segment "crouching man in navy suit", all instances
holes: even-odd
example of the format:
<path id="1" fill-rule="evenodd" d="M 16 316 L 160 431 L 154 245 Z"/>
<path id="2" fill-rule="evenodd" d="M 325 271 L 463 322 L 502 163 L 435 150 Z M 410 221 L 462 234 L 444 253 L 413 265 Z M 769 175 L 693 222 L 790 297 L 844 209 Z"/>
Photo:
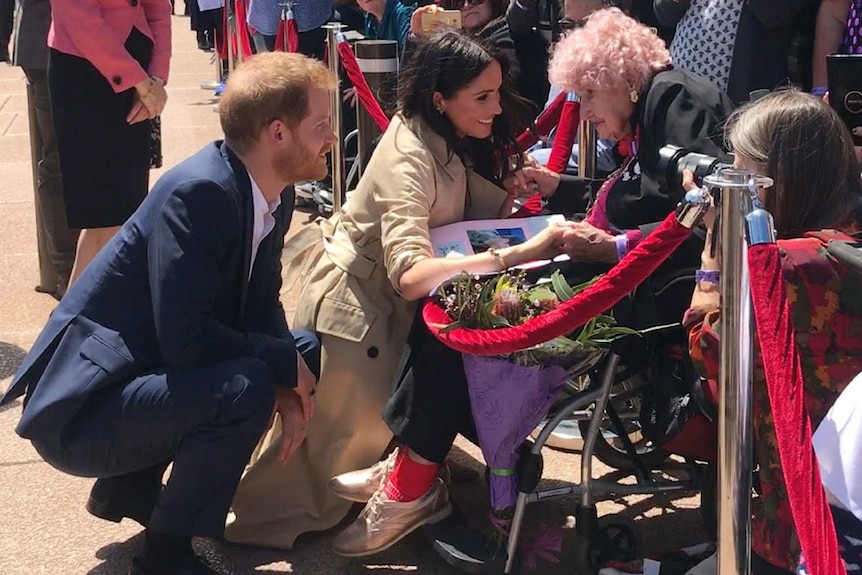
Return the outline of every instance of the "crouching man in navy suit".
<path id="1" fill-rule="evenodd" d="M 293 182 L 322 179 L 326 174 L 325 154 L 337 139 L 330 126 L 328 102 L 336 81 L 321 63 L 297 54 L 266 53 L 250 59 L 231 75 L 218 109 L 226 140 L 213 143 L 166 173 L 120 232 L 101 252 L 64 297 L 19 370 L 0 405 L 25 394 L 23 414 L 16 430 L 54 467 L 69 474 L 97 478 L 86 507 L 91 513 L 114 522 L 128 517 L 146 527 L 144 550 L 133 561 L 132 574 L 163 575 L 214 574 L 192 551 L 191 536 L 221 537 L 234 492 L 249 457 L 276 411 L 284 423 L 280 457 L 286 462 L 304 438 L 306 422 L 312 416 L 320 350 L 314 334 L 289 331 L 280 301 L 282 247 L 294 205 Z M 161 481 L 170 462 L 173 469 L 164 488 Z"/>

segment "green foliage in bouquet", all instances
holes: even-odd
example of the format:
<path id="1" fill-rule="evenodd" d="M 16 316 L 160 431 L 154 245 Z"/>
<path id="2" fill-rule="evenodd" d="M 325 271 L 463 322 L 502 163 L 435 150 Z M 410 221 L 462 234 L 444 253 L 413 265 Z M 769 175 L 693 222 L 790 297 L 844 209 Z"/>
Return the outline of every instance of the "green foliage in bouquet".
<path id="1" fill-rule="evenodd" d="M 442 332 L 458 328 L 489 329 L 517 326 L 554 309 L 594 283 L 599 278 L 571 287 L 559 271 L 555 271 L 548 281 L 534 285 L 526 281 L 524 272 L 511 271 L 492 277 L 463 273 L 438 287 L 435 297 L 452 321 Z M 635 330 L 618 325 L 612 315 L 602 314 L 572 332 L 540 345 L 505 356 L 508 360 L 520 365 L 531 366 L 558 365 L 570 371 L 583 366 L 586 359 L 600 356 L 601 351 L 617 338 L 641 333 Z"/>

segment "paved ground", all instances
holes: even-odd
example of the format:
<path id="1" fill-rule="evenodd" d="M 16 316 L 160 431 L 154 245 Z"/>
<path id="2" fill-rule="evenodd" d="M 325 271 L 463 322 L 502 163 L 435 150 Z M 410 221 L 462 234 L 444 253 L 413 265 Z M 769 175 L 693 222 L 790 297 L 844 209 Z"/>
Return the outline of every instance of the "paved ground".
<path id="1" fill-rule="evenodd" d="M 82 509 L 92 481 L 63 475 L 42 462 L 31 446 L 13 433 L 21 405 L 14 404 L 0 412 L 0 484 L 6 494 L 0 510 L 0 575 L 62 574 L 67 575 L 110 575 L 127 573 L 129 560 L 141 543 L 141 530 L 133 523 L 112 524 L 92 518 Z M 19 69 L 3 66 L 0 70 L 0 389 L 4 389 L 56 303 L 50 296 L 35 293 L 38 269 L 24 78 Z M 260 572 L 314 574 L 418 572 L 423 574 L 455 573 L 434 555 L 421 534 L 414 535 L 390 551 L 365 561 L 341 559 L 330 552 L 331 533 L 302 538 L 293 552 L 243 548 L 212 541 L 197 541 L 200 550 L 218 559 L 225 573 L 248 574 Z M 200 83 L 214 78 L 214 67 L 207 56 L 197 50 L 186 18 L 174 18 L 174 54 L 168 104 L 163 117 L 165 166 L 170 167 L 221 134 L 208 94 L 199 88 Z M 600 504 L 601 514 L 621 512 L 636 519 L 643 532 L 645 550 L 649 555 L 702 541 L 703 537 L 697 513 L 698 497 L 673 500 L 642 497 Z M 573 497 L 537 504 L 528 511 L 529 520 L 565 526 L 575 504 Z M 578 456 L 549 451 L 545 455 L 545 480 L 551 484 L 575 476 L 580 464 Z M 468 516 L 481 517 L 487 500 L 484 487 L 478 482 L 457 487 L 453 498 Z M 539 564 L 545 573 L 578 573 L 578 566 L 572 556 L 574 534 L 570 528 L 565 536 L 560 565 Z M 476 470 L 482 469 L 481 456 L 468 442 L 459 439 L 455 457 Z M 297 213 L 292 233 L 309 221 L 305 214 Z M 287 293 L 287 308 L 293 302 Z"/>

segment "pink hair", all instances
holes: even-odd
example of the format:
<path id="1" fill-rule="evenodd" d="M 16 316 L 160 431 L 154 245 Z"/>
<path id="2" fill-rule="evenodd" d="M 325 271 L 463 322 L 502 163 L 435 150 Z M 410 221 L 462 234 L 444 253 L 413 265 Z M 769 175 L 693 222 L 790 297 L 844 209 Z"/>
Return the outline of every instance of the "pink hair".
<path id="1" fill-rule="evenodd" d="M 671 63 L 670 54 L 665 44 L 652 29 L 639 23 L 616 8 L 599 10 L 588 17 L 584 26 L 571 32 L 560 41 L 554 49 L 549 69 L 549 77 L 552 84 L 570 92 L 580 93 L 592 89 L 620 89 L 641 91 L 657 71 L 664 69 Z"/>

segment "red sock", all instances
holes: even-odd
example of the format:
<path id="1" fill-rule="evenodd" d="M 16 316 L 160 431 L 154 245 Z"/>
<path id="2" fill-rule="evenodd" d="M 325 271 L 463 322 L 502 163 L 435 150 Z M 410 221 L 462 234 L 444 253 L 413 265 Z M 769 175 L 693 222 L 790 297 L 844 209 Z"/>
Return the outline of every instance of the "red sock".
<path id="1" fill-rule="evenodd" d="M 403 447 L 398 454 L 393 472 L 389 477 L 384 487 L 384 493 L 391 501 L 406 502 L 413 501 L 426 494 L 436 481 L 439 465 L 434 463 L 428 464 L 423 464 L 415 461 L 408 456 L 408 447 Z"/>

